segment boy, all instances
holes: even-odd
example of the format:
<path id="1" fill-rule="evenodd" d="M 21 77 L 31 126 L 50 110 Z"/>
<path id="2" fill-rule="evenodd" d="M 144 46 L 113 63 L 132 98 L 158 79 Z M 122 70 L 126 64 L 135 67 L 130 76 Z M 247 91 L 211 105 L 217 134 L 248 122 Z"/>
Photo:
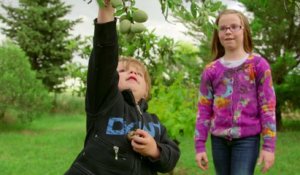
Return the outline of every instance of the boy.
<path id="1" fill-rule="evenodd" d="M 179 158 L 180 154 L 179 148 L 172 140 L 167 137 L 166 129 L 155 115 L 147 113 L 147 105 L 146 100 L 149 96 L 150 88 L 150 79 L 147 70 L 142 63 L 134 59 L 128 58 L 123 58 L 118 61 L 118 47 L 116 29 L 116 22 L 114 18 L 114 10 L 108 1 L 105 7 L 99 10 L 97 21 L 95 23 L 95 30 L 93 44 L 93 50 L 90 57 L 88 71 L 86 101 L 87 125 L 87 132 L 84 144 L 84 147 L 70 168 L 65 174 L 70 175 L 77 175 L 81 174 L 94 175 L 129 174 L 144 175 L 157 174 L 157 172 L 167 172 L 172 170 L 175 166 Z"/>

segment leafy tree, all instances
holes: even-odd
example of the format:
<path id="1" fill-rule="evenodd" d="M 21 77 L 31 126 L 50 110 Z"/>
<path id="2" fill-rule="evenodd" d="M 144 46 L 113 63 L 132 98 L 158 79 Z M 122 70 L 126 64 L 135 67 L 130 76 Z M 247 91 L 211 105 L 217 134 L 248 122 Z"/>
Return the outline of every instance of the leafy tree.
<path id="1" fill-rule="evenodd" d="M 152 91 L 152 97 L 149 103 L 149 111 L 153 112 L 158 115 L 163 124 L 167 127 L 170 135 L 173 139 L 178 139 L 178 136 L 183 134 L 191 136 L 194 132 L 194 126 L 196 118 L 197 105 L 198 95 L 198 86 L 190 82 L 181 71 L 173 74 L 176 78 L 171 84 L 167 86 L 159 81 L 153 86 Z"/>
<path id="2" fill-rule="evenodd" d="M 51 91 L 59 92 L 62 88 L 61 85 L 67 72 L 64 64 L 72 59 L 72 54 L 76 46 L 74 41 L 78 38 L 71 38 L 70 31 L 74 25 L 81 21 L 77 20 L 71 21 L 63 18 L 71 11 L 71 6 L 64 3 L 59 0 L 19 0 L 18 6 L 14 7 L 10 5 L 5 5 L 2 1 L 1 6 L 6 12 L 6 14 L 0 14 L 0 20 L 6 24 L 6 27 L 3 27 L 2 30 L 6 36 L 10 38 L 24 50 L 30 61 L 32 69 L 36 70 L 38 72 L 37 77 L 42 80 L 45 85 Z"/>
<path id="3" fill-rule="evenodd" d="M 158 80 L 160 76 L 165 85 L 170 85 L 177 77 L 173 75 L 179 71 L 184 72 L 186 76 L 190 76 L 188 81 L 193 82 L 198 81 L 198 75 L 193 72 L 198 72 L 198 69 L 195 65 L 201 64 L 201 61 L 198 56 L 199 53 L 197 48 L 193 46 L 193 44 L 186 42 L 178 41 L 176 43 L 174 39 L 166 37 L 159 37 L 155 35 L 153 31 L 148 31 L 140 34 L 129 40 L 128 41 L 127 36 L 122 35 L 119 37 L 120 49 L 120 54 L 126 56 L 133 56 L 137 58 L 142 60 L 147 66 L 152 77 L 153 82 L 155 85 L 157 78 Z"/>
<path id="4" fill-rule="evenodd" d="M 300 96 L 296 81 L 299 82 L 300 44 L 299 46 L 300 36 L 300 2 L 297 0 L 265 1 L 255 0 L 257 1 L 244 0 L 240 0 L 246 7 L 248 11 L 253 12 L 254 18 L 251 24 L 253 29 L 254 41 L 257 52 L 261 54 L 268 59 L 271 64 L 273 75 L 273 79 L 277 96 L 277 109 L 276 113 L 278 128 L 280 130 L 282 123 L 282 116 L 281 118 L 282 111 L 287 104 L 291 107 L 299 109 L 299 100 Z"/>
<path id="5" fill-rule="evenodd" d="M 30 65 L 28 59 L 23 51 L 18 47 L 12 43 L 6 42 L 0 46 L 0 120 L 4 117 L 7 111 L 15 111 L 18 117 L 23 121 L 30 121 L 40 113 L 50 110 L 51 105 L 47 90 L 44 86 L 41 81 L 36 79 L 36 72 L 31 70 Z"/>
<path id="6" fill-rule="evenodd" d="M 224 7 L 220 1 L 204 0 L 184 0 L 186 1 L 180 0 L 161 0 L 160 3 L 161 3 L 162 11 L 166 18 L 170 15 L 174 17 L 180 22 L 188 29 L 185 33 L 191 36 L 198 47 L 198 56 L 201 60 L 201 63 L 195 64 L 189 69 L 195 68 L 199 71 L 193 71 L 199 77 L 200 72 L 202 72 L 203 68 L 206 64 L 212 60 L 211 54 L 210 49 L 211 51 L 211 44 L 212 32 L 215 27 L 214 23 L 214 19 L 217 15 L 217 11 L 223 9 Z M 195 79 L 194 83 L 199 84 L 199 79 Z"/>

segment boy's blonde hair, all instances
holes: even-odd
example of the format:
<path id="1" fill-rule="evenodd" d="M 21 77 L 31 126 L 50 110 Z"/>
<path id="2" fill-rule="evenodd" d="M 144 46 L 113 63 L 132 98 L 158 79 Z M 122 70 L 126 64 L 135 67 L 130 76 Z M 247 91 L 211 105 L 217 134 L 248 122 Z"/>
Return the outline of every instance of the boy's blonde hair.
<path id="1" fill-rule="evenodd" d="M 244 38 L 243 45 L 244 49 L 247 53 L 251 53 L 253 49 L 250 27 L 249 22 L 247 18 L 244 14 L 239 11 L 231 9 L 226 9 L 220 13 L 216 19 L 215 24 L 218 26 L 219 21 L 222 16 L 225 15 L 229 14 L 233 14 L 237 15 L 240 19 L 243 27 L 243 34 Z M 218 35 L 218 31 L 215 27 L 213 34 L 212 45 L 212 55 L 214 59 L 214 60 L 219 58 L 223 56 L 225 54 L 225 50 L 223 46 L 221 44 Z"/>
<path id="2" fill-rule="evenodd" d="M 125 67 L 129 66 L 130 65 L 134 65 L 138 67 L 139 68 L 141 68 L 143 75 L 144 73 L 144 77 L 146 84 L 147 90 L 146 97 L 145 97 L 147 101 L 150 97 L 151 87 L 151 79 L 147 68 L 144 63 L 139 60 L 132 57 L 124 56 L 120 56 L 119 61 L 119 63 L 123 63 Z"/>

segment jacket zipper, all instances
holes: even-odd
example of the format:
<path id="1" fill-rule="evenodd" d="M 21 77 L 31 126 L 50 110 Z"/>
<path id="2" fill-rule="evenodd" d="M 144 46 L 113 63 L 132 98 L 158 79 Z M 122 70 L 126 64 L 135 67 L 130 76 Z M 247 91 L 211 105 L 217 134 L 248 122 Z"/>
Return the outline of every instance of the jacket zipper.
<path id="1" fill-rule="evenodd" d="M 141 125 L 141 129 L 145 128 L 144 127 L 144 125 L 143 116 L 139 105 L 137 103 L 136 108 L 138 112 L 139 118 L 140 116 Z"/>
<path id="2" fill-rule="evenodd" d="M 113 149 L 114 153 L 114 159 L 117 160 L 119 159 L 120 152 L 120 148 L 122 147 L 120 147 L 109 142 L 105 141 L 100 138 L 99 137 L 97 133 L 96 135 L 95 133 L 94 138 L 96 142 L 99 141 L 111 148 Z M 122 148 L 124 151 L 125 151 L 128 149 Z"/>
<path id="3" fill-rule="evenodd" d="M 141 127 L 139 128 L 143 129 L 144 127 L 144 121 L 141 109 L 139 105 L 137 103 L 136 105 L 136 109 L 138 112 L 138 114 L 140 118 L 141 123 Z M 137 167 L 137 171 L 136 173 L 137 175 L 141 173 L 141 165 L 142 157 L 140 154 L 140 160 L 136 160 Z"/>

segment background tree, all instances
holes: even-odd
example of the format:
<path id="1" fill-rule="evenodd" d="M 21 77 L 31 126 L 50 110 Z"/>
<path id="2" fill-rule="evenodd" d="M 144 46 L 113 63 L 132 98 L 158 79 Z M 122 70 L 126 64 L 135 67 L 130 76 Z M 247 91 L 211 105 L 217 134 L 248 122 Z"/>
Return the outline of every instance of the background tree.
<path id="1" fill-rule="evenodd" d="M 198 77 L 194 72 L 198 72 L 199 69 L 194 65 L 198 65 L 201 61 L 198 57 L 198 52 L 197 48 L 190 43 L 178 41 L 176 42 L 174 39 L 166 37 L 159 37 L 155 35 L 153 31 L 148 31 L 137 35 L 129 41 L 126 35 L 120 35 L 119 40 L 120 46 L 120 55 L 129 56 L 133 56 L 143 61 L 147 66 L 152 77 L 152 81 L 155 86 L 156 80 L 162 77 L 161 81 L 162 80 L 166 86 L 167 85 L 171 84 L 177 77 L 173 75 L 179 72 L 184 72 L 185 75 L 190 77 L 188 81 L 197 81 Z"/>
<path id="2" fill-rule="evenodd" d="M 256 0 L 255 1 L 249 0 L 240 0 L 246 7 L 248 11 L 252 12 L 254 17 L 251 23 L 254 39 L 254 43 L 257 52 L 267 58 L 271 64 L 273 73 L 273 79 L 277 96 L 277 109 L 276 113 L 278 129 L 280 129 L 282 124 L 282 111 L 287 107 L 295 109 L 299 109 L 300 105 L 299 101 L 300 97 L 300 93 L 297 93 L 298 88 L 297 84 L 300 80 L 299 68 L 300 58 L 300 47 L 299 43 L 300 39 L 300 4 L 299 0 L 264 1 Z"/>
<path id="3" fill-rule="evenodd" d="M 191 36 L 194 40 L 195 45 L 198 47 L 198 56 L 201 60 L 202 64 L 199 64 L 198 71 L 200 73 L 205 65 L 212 60 L 211 54 L 210 49 L 211 51 L 211 44 L 212 32 L 215 26 L 214 24 L 214 20 L 217 14 L 217 12 L 225 8 L 220 1 L 206 0 L 164 0 L 160 0 L 162 11 L 166 18 L 168 18 L 168 14 L 176 18 L 175 19 L 183 24 L 187 29 L 186 34 Z M 194 83 L 199 84 L 199 79 Z"/>
<path id="4" fill-rule="evenodd" d="M 42 80 L 42 81 L 50 91 L 59 92 L 62 88 L 61 84 L 65 81 L 64 77 L 66 76 L 67 72 L 64 64 L 72 59 L 72 54 L 76 46 L 74 40 L 77 38 L 72 38 L 70 35 L 71 28 L 81 20 L 77 20 L 71 21 L 64 18 L 71 10 L 71 6 L 67 5 L 59 0 L 19 0 L 19 5 L 15 7 L 1 3 L 1 7 L 6 11 L 6 14 L 0 14 L 0 20 L 7 25 L 1 29 L 7 37 L 12 39 L 16 43 L 25 51 L 29 59 L 32 68 L 38 72 L 37 77 Z"/>
<path id="5" fill-rule="evenodd" d="M 4 42 L 6 43 L 0 45 L 0 120 L 4 118 L 6 113 L 13 111 L 15 116 L 19 117 L 23 121 L 29 121 L 36 117 L 38 114 L 49 111 L 51 107 L 51 101 L 47 90 L 40 80 L 36 80 L 36 72 L 31 69 L 28 59 L 24 52 L 17 46 L 9 42 Z"/>
<path id="6" fill-rule="evenodd" d="M 300 78 L 299 73 L 300 51 L 299 43 L 300 37 L 300 2 L 296 0 L 268 1 L 264 0 L 263 1 L 259 0 L 254 1 L 250 0 L 240 0 L 240 2 L 244 4 L 250 14 L 250 19 L 255 48 L 255 52 L 259 53 L 269 60 L 272 68 L 275 87 L 277 98 L 277 109 L 276 113 L 277 121 L 277 128 L 280 129 L 282 124 L 282 110 L 288 106 L 294 109 L 299 108 L 299 104 L 297 100 L 299 97 L 299 93 L 297 93 L 297 87 L 295 82 L 298 82 Z M 212 31 L 214 27 L 212 23 L 217 12 L 225 8 L 217 1 L 213 2 L 210 0 L 201 1 L 191 0 L 186 0 L 186 4 L 182 4 L 180 0 L 173 1 L 171 0 L 161 0 L 162 8 L 162 12 L 168 12 L 167 8 L 172 11 L 172 15 L 184 23 L 183 24 L 190 30 L 186 33 L 194 37 L 199 45 L 199 57 L 206 63 L 212 59 L 209 52 L 210 48 L 210 43 Z M 251 18 L 251 13 L 253 14 L 253 18 Z"/>

